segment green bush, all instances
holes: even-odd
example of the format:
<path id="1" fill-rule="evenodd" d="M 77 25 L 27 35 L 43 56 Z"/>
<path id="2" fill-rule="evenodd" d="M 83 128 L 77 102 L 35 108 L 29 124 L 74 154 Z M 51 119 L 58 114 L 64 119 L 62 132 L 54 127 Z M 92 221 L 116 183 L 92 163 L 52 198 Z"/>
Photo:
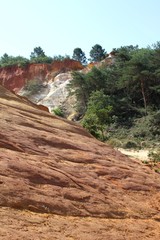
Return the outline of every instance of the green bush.
<path id="1" fill-rule="evenodd" d="M 122 147 L 122 142 L 119 140 L 115 138 L 112 138 L 108 140 L 107 143 L 113 147 Z"/>
<path id="2" fill-rule="evenodd" d="M 28 65 L 29 64 L 29 60 L 28 59 L 21 56 L 14 57 L 12 56 L 7 55 L 9 54 L 4 54 L 0 59 L 0 66 L 3 67 L 17 65 L 18 67 L 22 67 L 22 68 Z"/>
<path id="3" fill-rule="evenodd" d="M 30 82 L 29 80 L 24 88 L 24 90 L 28 91 L 29 95 L 35 94 L 39 92 L 42 88 L 43 86 L 41 82 L 37 80 L 30 80 Z"/>
<path id="4" fill-rule="evenodd" d="M 138 146 L 138 145 L 135 141 L 129 140 L 128 141 L 124 143 L 124 148 L 137 148 Z"/>
<path id="5" fill-rule="evenodd" d="M 58 116 L 63 117 L 64 117 L 64 113 L 62 109 L 59 107 L 55 108 L 52 110 L 52 114 L 53 113 Z"/>
<path id="6" fill-rule="evenodd" d="M 160 110 L 156 112 L 152 115 L 152 116 L 150 120 L 150 130 L 154 136 L 157 140 L 160 140 Z"/>
<path id="7" fill-rule="evenodd" d="M 158 151 L 151 151 L 148 156 L 149 156 L 150 160 L 155 163 L 156 163 L 160 162 L 160 150 L 156 150 Z"/>

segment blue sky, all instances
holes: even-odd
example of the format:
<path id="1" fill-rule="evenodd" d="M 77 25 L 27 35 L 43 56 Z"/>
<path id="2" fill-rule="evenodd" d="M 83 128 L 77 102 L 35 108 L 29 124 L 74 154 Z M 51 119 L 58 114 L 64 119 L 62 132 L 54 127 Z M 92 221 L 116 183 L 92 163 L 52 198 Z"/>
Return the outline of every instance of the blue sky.
<path id="1" fill-rule="evenodd" d="M 100 44 L 108 53 L 114 48 L 127 45 L 139 45 L 139 47 L 146 47 L 160 40 L 160 33 L 159 28 L 160 20 L 160 16 L 159 12 L 160 8 L 160 0 L 0 0 L 0 20 L 1 24 L 0 45 L 0 56 L 7 52 L 10 55 L 16 56 L 20 55 L 28 58 L 34 47 L 42 46 L 42 48 L 48 56 L 52 56 L 60 54 L 63 55 L 68 54 L 72 56 L 74 48 L 79 47 L 86 53 L 87 57 L 89 57 L 89 52 L 94 44 Z"/>

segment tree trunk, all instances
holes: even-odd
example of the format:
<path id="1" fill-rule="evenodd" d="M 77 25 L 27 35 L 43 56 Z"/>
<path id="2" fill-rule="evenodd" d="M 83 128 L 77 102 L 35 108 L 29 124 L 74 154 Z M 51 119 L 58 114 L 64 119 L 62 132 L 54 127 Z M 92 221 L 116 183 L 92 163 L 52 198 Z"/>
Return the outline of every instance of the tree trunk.
<path id="1" fill-rule="evenodd" d="M 141 79 L 141 90 L 143 98 L 144 105 L 145 111 L 145 115 L 147 115 L 147 103 L 145 94 L 144 85 L 144 81 L 145 80 Z"/>

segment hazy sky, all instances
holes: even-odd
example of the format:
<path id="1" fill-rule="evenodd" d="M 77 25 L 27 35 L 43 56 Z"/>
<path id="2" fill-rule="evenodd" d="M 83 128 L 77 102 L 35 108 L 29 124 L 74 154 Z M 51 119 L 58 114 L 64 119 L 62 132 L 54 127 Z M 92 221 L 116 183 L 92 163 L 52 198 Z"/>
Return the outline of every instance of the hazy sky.
<path id="1" fill-rule="evenodd" d="M 139 45 L 139 47 L 146 47 L 160 40 L 160 32 L 159 28 L 160 22 L 160 0 L 0 0 L 0 21 L 1 25 L 0 32 L 0 57 L 5 53 L 15 56 L 20 55 L 28 58 L 34 47 L 42 46 L 42 48 L 48 56 L 52 56 L 60 54 L 63 55 L 68 54 L 72 56 L 74 48 L 79 47 L 86 53 L 87 57 L 92 47 L 96 44 L 100 44 L 108 53 L 114 48 L 126 45 Z"/>

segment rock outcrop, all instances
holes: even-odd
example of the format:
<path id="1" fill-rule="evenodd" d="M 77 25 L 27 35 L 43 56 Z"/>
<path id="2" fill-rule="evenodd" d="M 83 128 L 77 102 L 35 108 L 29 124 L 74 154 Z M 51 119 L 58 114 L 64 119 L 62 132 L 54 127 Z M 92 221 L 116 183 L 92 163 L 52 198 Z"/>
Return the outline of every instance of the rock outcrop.
<path id="1" fill-rule="evenodd" d="M 141 233 L 140 226 L 145 227 L 147 234 L 152 229 L 152 238 L 145 239 L 158 239 L 160 223 L 160 175 L 151 170 L 138 161 L 130 159 L 119 152 L 104 144 L 95 139 L 81 127 L 74 123 L 54 116 L 35 107 L 21 97 L 15 95 L 4 88 L 0 86 L 0 121 L 1 125 L 0 136 L 0 186 L 1 226 L 8 220 L 11 213 L 12 222 L 9 228 L 20 220 L 23 227 L 22 216 L 26 226 L 28 220 L 35 225 L 39 221 L 45 222 L 46 216 L 52 222 L 57 218 L 57 226 L 61 226 L 59 231 L 64 232 L 64 223 L 71 235 L 65 235 L 54 239 L 86 239 L 87 231 L 91 233 L 92 238 L 87 237 L 87 239 L 106 239 L 107 236 L 113 236 L 107 239 L 125 239 L 124 236 L 126 230 L 131 237 L 131 231 L 141 237 Z M 88 223 L 87 228 L 84 227 L 86 234 L 82 233 L 82 238 L 80 234 L 75 238 L 69 238 L 75 230 L 74 225 L 69 223 L 71 219 L 78 224 L 77 228 L 82 230 L 83 226 Z M 114 227 L 118 235 L 107 235 L 107 232 L 110 227 Z M 5 230 L 1 227 L 3 239 L 9 239 L 10 234 L 6 235 Z M 50 239 L 51 235 L 47 235 L 42 239 Z M 61 215 L 60 219 L 58 224 L 58 218 L 55 214 Z M 37 215 L 32 215 L 31 212 L 37 212 Z M 94 232 L 94 225 L 98 233 Z M 44 213 L 48 215 L 41 215 L 38 213 Z M 25 210 L 30 211 L 25 215 Z M 14 219 L 17 210 L 17 218 Z M 89 220 L 80 219 L 84 217 Z M 126 227 L 123 229 L 123 222 Z M 45 233 L 48 228 L 44 228 Z M 137 233 L 134 229 L 139 229 Z M 21 239 L 17 237 L 12 239 Z M 23 239 L 31 239 L 27 237 Z M 98 221 L 100 224 L 98 228 Z M 103 227 L 104 222 L 105 230 Z M 137 226 L 134 218 L 137 222 Z"/>
<path id="2" fill-rule="evenodd" d="M 24 89 L 23 89 L 17 93 L 22 96 L 26 96 L 29 100 L 38 105 L 42 105 L 46 106 L 49 110 L 51 113 L 54 108 L 60 107 L 61 108 L 66 106 L 66 111 L 65 109 L 66 116 L 69 116 L 74 110 L 75 101 L 75 97 L 70 97 L 68 91 L 67 86 L 72 79 L 71 73 L 70 71 L 65 73 L 61 73 L 57 75 L 52 79 L 45 83 L 45 85 L 42 85 L 41 89 L 34 94 L 29 94 L 29 92 Z"/>
<path id="3" fill-rule="evenodd" d="M 77 114 L 75 110 L 76 100 L 74 96 L 68 96 L 68 92 L 67 85 L 72 79 L 71 71 L 76 70 L 80 70 L 84 73 L 89 72 L 94 66 L 99 67 L 105 65 L 110 65 L 114 63 L 114 56 L 110 54 L 107 58 L 100 62 L 91 63 L 87 66 L 83 67 L 80 62 L 71 59 L 67 59 L 62 61 L 55 61 L 51 64 L 30 64 L 22 68 L 21 67 L 13 66 L 8 67 L 0 68 L 0 84 L 22 96 L 26 96 L 29 100 L 39 105 L 43 105 L 47 107 L 51 113 L 54 108 L 59 107 L 63 109 L 65 117 L 69 119 L 75 119 Z M 24 88 L 30 81 L 35 81 L 43 87 L 32 93 Z"/>
<path id="4" fill-rule="evenodd" d="M 13 91 L 17 93 L 18 92 L 23 88 L 28 81 L 38 79 L 38 80 L 43 82 L 51 80 L 58 74 L 64 72 L 75 70 L 79 70 L 83 69 L 83 66 L 77 61 L 70 59 L 65 59 L 67 60 L 59 61 L 55 61 L 51 64 L 29 64 L 23 67 L 13 66 L 11 66 L 0 68 L 0 84 L 8 89 Z"/>
<path id="5" fill-rule="evenodd" d="M 71 71 L 83 69 L 83 66 L 77 61 L 70 59 L 66 59 L 62 61 L 55 61 L 51 64 L 29 64 L 22 68 L 17 66 L 12 66 L 8 67 L 0 68 L 0 84 L 10 90 L 15 92 L 20 95 L 28 98 L 29 100 L 38 105 L 43 105 L 49 109 L 50 113 L 54 108 L 61 107 L 64 109 L 64 113 L 66 117 L 67 117 L 74 113 L 75 97 L 68 97 L 68 92 L 67 85 L 70 81 L 72 79 L 71 75 Z M 24 88 L 31 80 L 42 86 L 40 89 L 38 88 L 37 92 L 31 93 Z"/>

